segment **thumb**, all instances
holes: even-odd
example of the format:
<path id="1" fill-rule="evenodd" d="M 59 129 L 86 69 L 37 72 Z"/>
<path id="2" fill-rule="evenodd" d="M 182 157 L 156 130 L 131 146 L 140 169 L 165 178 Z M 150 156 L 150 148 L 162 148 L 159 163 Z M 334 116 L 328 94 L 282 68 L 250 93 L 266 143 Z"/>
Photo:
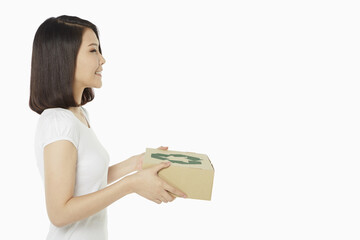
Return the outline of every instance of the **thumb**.
<path id="1" fill-rule="evenodd" d="M 160 146 L 162 147 L 158 147 L 157 149 L 162 150 L 168 150 L 168 147 Z"/>
<path id="2" fill-rule="evenodd" d="M 153 169 L 156 173 L 157 173 L 164 168 L 166 168 L 170 166 L 172 164 L 168 161 L 166 161 L 164 162 L 154 166 Z"/>

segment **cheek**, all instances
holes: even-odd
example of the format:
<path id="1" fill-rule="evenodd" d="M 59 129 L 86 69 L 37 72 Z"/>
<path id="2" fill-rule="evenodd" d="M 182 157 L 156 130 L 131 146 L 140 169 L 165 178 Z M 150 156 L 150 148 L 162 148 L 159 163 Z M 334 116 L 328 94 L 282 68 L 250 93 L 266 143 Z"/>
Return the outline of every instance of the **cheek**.
<path id="1" fill-rule="evenodd" d="M 79 78 L 87 78 L 91 76 L 95 75 L 95 74 L 97 67 L 96 63 L 93 61 L 80 61 L 77 66 L 75 72 L 75 76 L 77 76 Z"/>
<path id="2" fill-rule="evenodd" d="M 86 78 L 87 76 L 87 72 L 84 68 L 83 66 L 78 65 L 75 72 L 75 80 L 79 81 L 83 81 L 85 77 Z"/>
<path id="3" fill-rule="evenodd" d="M 85 67 L 88 74 L 91 75 L 95 75 L 95 73 L 98 68 L 99 67 L 98 62 L 96 58 L 92 57 L 93 58 L 88 59 L 86 63 L 84 63 L 84 67 Z"/>
<path id="4" fill-rule="evenodd" d="M 76 69 L 75 72 L 75 81 L 81 82 L 85 83 L 94 79 L 96 75 L 95 74 L 99 66 L 99 62 L 98 58 L 94 55 L 85 53 L 86 54 L 81 54 L 78 56 Z"/>

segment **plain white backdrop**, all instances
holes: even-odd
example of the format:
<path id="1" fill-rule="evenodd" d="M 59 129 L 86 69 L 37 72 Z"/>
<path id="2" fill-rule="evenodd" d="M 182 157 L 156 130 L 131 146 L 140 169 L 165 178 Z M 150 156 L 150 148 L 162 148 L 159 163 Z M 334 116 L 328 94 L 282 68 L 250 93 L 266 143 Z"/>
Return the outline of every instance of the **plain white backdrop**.
<path id="1" fill-rule="evenodd" d="M 104 56 L 103 87 L 95 90 L 95 100 L 87 105 L 92 125 L 98 137 L 110 154 L 112 164 L 144 151 L 146 147 L 168 146 L 173 150 L 198 152 L 208 154 L 215 168 L 215 175 L 212 201 L 206 201 L 177 199 L 172 203 L 157 205 L 136 195 L 128 195 L 109 207 L 109 239 L 255 239 L 359 239 L 360 211 L 360 153 L 359 73 L 360 55 L 360 10 L 356 1 L 279 1 L 201 1 L 197 0 L 169 1 L 9 1 L 1 7 L 1 110 L 0 126 L 1 152 L 1 235 L 8 239 L 45 239 L 48 227 L 43 188 L 34 157 L 33 138 L 38 115 L 28 108 L 31 53 L 33 37 L 40 24 L 49 17 L 73 15 L 89 20 L 98 26 Z"/>

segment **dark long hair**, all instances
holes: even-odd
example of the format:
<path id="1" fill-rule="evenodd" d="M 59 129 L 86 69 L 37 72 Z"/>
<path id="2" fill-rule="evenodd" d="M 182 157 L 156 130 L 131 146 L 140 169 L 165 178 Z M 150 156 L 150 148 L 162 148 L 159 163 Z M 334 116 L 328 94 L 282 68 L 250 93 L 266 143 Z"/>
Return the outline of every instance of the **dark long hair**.
<path id="1" fill-rule="evenodd" d="M 73 93 L 73 85 L 75 73 L 77 55 L 82 41 L 82 36 L 85 29 L 89 28 L 93 30 L 99 40 L 97 27 L 89 21 L 73 16 L 68 16 L 64 15 L 56 18 L 49 18 L 40 25 L 35 35 L 33 43 L 31 69 L 30 97 L 29 102 L 29 107 L 40 115 L 45 109 L 57 107 L 65 108 L 74 107 L 86 104 L 94 99 L 94 93 L 92 88 L 85 88 L 82 95 L 81 104 L 76 103 Z M 99 50 L 102 54 L 100 45 Z"/>

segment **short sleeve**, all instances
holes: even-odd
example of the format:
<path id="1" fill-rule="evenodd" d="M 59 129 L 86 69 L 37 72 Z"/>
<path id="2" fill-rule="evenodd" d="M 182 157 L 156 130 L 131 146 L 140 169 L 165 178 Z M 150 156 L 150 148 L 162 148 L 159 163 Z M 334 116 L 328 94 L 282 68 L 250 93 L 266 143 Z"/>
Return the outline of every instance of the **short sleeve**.
<path id="1" fill-rule="evenodd" d="M 72 113 L 63 109 L 49 109 L 41 115 L 38 124 L 37 131 L 38 143 L 42 149 L 47 145 L 51 143 L 55 142 L 59 140 L 67 140 L 73 143 L 73 145 L 78 149 L 79 141 L 79 130 L 78 126 L 74 120 L 74 116 L 71 115 Z"/>

